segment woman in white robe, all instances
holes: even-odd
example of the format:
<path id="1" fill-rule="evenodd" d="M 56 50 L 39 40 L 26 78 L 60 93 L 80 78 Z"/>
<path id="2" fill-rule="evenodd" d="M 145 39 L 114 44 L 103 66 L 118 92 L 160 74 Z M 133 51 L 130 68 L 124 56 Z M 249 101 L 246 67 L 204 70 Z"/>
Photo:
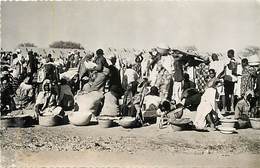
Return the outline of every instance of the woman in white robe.
<path id="1" fill-rule="evenodd" d="M 216 86 L 218 82 L 217 80 L 210 88 L 207 88 L 201 98 L 201 101 L 197 109 L 197 113 L 194 122 L 194 126 L 195 124 L 196 129 L 203 129 L 206 127 L 207 121 L 210 123 L 210 127 L 213 128 L 215 128 L 214 122 L 212 121 L 213 119 L 212 115 L 215 111 L 216 113 L 216 99 L 217 93 Z"/>

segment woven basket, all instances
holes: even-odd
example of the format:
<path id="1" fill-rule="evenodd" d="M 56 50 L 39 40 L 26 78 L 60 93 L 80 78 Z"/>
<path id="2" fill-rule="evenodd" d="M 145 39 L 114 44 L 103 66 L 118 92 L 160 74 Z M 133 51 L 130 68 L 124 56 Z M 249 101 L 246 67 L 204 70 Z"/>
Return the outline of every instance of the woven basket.
<path id="1" fill-rule="evenodd" d="M 109 128 L 113 126 L 113 120 L 109 119 L 105 119 L 99 118 L 98 121 L 98 125 L 99 123 L 100 127 L 105 128 Z"/>
<path id="2" fill-rule="evenodd" d="M 47 115 L 49 116 L 45 115 L 47 116 L 39 116 L 39 125 L 43 126 L 48 127 L 59 125 L 59 124 L 62 120 L 62 117 L 57 115 Z"/>
<path id="3" fill-rule="evenodd" d="M 75 112 L 74 112 L 73 113 L 68 115 L 68 118 L 71 124 L 78 126 L 85 126 L 89 124 L 92 116 L 92 113 Z"/>

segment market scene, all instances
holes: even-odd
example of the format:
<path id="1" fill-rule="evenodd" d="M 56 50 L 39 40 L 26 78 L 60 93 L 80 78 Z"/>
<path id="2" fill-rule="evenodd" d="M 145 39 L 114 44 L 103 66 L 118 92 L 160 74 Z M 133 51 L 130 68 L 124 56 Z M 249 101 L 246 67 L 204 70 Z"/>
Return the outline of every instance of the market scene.
<path id="1" fill-rule="evenodd" d="M 121 152 L 137 156 L 141 153 L 157 153 L 152 158 L 158 155 L 178 153 L 189 155 L 201 156 L 213 154 L 213 158 L 240 155 L 232 160 L 241 157 L 241 165 L 234 163 L 233 167 L 257 167 L 257 161 L 253 158 L 260 155 L 260 47 L 254 46 L 239 49 L 231 47 L 224 51 L 214 52 L 203 52 L 193 46 L 185 47 L 177 47 L 168 43 L 158 43 L 150 48 L 128 48 L 98 47 L 94 49 L 83 48 L 66 41 L 58 41 L 61 47 L 53 45 L 43 48 L 24 43 L 11 49 L 1 48 L 1 90 L 1 151 L 7 152 L 9 160 L 3 158 L 1 162 L 12 167 L 12 162 L 17 162 L 12 152 L 45 152 L 52 151 L 67 152 L 76 151 L 103 152 L 114 153 Z M 159 163 L 150 158 L 150 166 L 157 166 L 164 165 L 164 157 L 159 157 Z M 230 166 L 229 161 L 224 161 L 220 167 Z M 203 157 L 208 166 L 216 163 L 207 160 Z M 24 162 L 23 168 L 31 165 Z M 252 158 L 247 159 L 247 154 L 253 155 Z M 189 167 L 193 165 L 185 165 Z"/>

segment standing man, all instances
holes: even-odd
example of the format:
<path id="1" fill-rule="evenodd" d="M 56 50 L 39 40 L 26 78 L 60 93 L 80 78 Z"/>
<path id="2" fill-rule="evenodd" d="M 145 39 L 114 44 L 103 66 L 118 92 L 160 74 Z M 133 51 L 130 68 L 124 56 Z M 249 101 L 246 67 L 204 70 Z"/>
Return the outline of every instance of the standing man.
<path id="1" fill-rule="evenodd" d="M 216 77 L 219 78 L 221 77 L 221 72 L 222 74 L 225 65 L 223 61 L 220 61 L 217 54 L 213 53 L 211 57 L 212 59 L 212 60 L 209 65 L 209 68 L 214 70 L 216 74 Z M 220 106 L 222 111 L 224 112 L 222 113 L 226 113 L 222 110 L 224 110 L 225 102 L 225 96 L 224 89 L 223 80 L 220 80 L 221 83 L 222 84 L 217 86 L 217 90 L 219 94 L 219 100 L 220 98 L 219 102 L 221 106 Z M 210 77 L 210 72 L 209 75 Z"/>
<path id="2" fill-rule="evenodd" d="M 117 60 L 117 59 L 115 56 L 110 59 L 112 64 L 112 65 L 109 66 L 110 73 L 109 86 L 109 90 L 113 93 L 117 95 L 113 95 L 118 98 L 120 98 L 121 97 L 123 93 L 123 89 L 122 87 L 120 73 L 118 69 L 117 69 L 115 65 Z"/>
<path id="3" fill-rule="evenodd" d="M 211 57 L 212 59 L 212 60 L 209 65 L 209 69 L 214 69 L 216 73 L 216 77 L 218 77 L 219 74 L 223 71 L 224 67 L 224 65 L 222 61 L 220 61 L 217 54 L 213 53 Z"/>
<path id="4" fill-rule="evenodd" d="M 182 82 L 184 78 L 183 67 L 183 63 L 181 59 L 182 55 L 178 54 L 174 54 L 174 72 L 173 77 L 174 81 L 173 86 L 173 94 L 172 99 L 176 101 L 176 103 L 180 103 L 181 102 L 182 86 Z"/>
<path id="5" fill-rule="evenodd" d="M 234 51 L 235 50 L 232 49 L 228 50 L 227 55 L 230 60 L 229 62 L 224 68 L 225 73 L 224 78 L 224 85 L 225 99 L 226 103 L 225 108 L 226 111 L 234 111 L 234 90 L 235 84 L 237 81 L 237 63 L 235 59 L 234 58 Z"/>

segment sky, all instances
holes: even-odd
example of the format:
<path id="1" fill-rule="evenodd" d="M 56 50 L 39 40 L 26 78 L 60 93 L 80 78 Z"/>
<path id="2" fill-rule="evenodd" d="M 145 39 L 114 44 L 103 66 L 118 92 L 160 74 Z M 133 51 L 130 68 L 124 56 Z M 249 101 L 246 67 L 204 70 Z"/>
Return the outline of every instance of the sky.
<path id="1" fill-rule="evenodd" d="M 202 51 L 225 51 L 230 48 L 237 49 L 241 49 L 247 46 L 260 46 L 260 2 L 251 0 L 245 1 L 222 1 L 212 0 L 210 1 L 188 1 L 182 2 L 178 1 L 136 2 L 94 2 L 96 1 L 88 2 L 84 1 L 74 2 L 1 2 L 1 47 L 5 49 L 14 49 L 20 42 L 29 42 L 34 43 L 39 47 L 48 47 L 50 43 L 61 40 L 66 41 L 72 41 L 80 43 L 87 49 L 105 48 L 109 47 L 118 48 L 150 48 L 155 47 L 160 44 L 166 44 L 172 47 L 195 46 Z"/>

